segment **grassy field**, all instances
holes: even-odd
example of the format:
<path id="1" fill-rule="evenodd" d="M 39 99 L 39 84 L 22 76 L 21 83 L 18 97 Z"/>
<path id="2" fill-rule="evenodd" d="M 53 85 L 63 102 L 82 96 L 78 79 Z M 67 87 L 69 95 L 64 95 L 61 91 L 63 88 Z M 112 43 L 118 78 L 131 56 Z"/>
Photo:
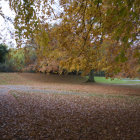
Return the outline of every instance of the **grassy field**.
<path id="1" fill-rule="evenodd" d="M 140 80 L 136 79 L 118 79 L 116 78 L 112 80 L 111 78 L 106 79 L 105 77 L 95 77 L 95 81 L 98 83 L 102 83 L 111 84 L 140 84 Z"/>
<path id="2" fill-rule="evenodd" d="M 27 73 L 0 73 L 0 140 L 56 140 L 124 140 L 139 140 L 140 136 L 140 90 L 139 85 L 135 86 L 125 85 L 117 85 L 120 80 L 116 79 L 114 84 L 110 83 L 111 81 L 101 77 L 96 77 L 97 83 L 87 83 L 85 77 L 73 76 L 66 76 L 50 75 Z"/>

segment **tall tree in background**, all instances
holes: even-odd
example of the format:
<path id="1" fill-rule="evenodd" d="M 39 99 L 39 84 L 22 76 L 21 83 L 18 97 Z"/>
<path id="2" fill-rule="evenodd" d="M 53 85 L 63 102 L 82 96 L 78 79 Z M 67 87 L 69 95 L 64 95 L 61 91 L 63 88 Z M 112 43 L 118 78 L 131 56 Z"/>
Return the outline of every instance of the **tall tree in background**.
<path id="1" fill-rule="evenodd" d="M 8 53 L 8 47 L 6 45 L 2 44 L 0 44 L 0 63 L 4 63 L 6 58 L 6 56 Z"/>

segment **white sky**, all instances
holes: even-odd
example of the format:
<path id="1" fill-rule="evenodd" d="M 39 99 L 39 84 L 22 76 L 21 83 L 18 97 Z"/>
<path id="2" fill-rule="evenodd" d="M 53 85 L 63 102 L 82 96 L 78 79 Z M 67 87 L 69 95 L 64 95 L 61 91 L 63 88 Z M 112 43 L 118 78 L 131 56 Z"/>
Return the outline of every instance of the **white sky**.
<path id="1" fill-rule="evenodd" d="M 12 23 L 10 21 L 6 20 L 4 20 L 0 15 L 0 43 L 4 43 L 8 45 L 10 46 L 8 47 L 14 47 L 16 46 L 16 42 L 14 38 L 14 27 Z M 0 0 L 0 7 L 2 7 L 2 12 L 3 12 L 5 17 L 8 17 L 12 19 L 12 21 L 14 21 L 15 13 L 12 11 L 11 10 L 9 6 L 8 1 L 4 0 Z M 10 31 L 13 35 L 11 37 Z"/>

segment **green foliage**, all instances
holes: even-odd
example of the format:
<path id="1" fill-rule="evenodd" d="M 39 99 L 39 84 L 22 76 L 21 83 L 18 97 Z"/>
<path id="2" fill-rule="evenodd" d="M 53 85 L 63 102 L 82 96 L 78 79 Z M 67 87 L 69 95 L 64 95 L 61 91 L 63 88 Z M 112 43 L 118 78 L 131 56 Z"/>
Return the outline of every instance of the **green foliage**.
<path id="1" fill-rule="evenodd" d="M 113 84 L 140 84 L 140 80 L 139 82 L 137 78 L 136 80 L 134 79 L 135 80 L 129 79 L 119 79 L 117 78 L 113 79 L 109 78 L 107 79 L 104 77 L 96 77 L 95 75 L 95 81 L 98 83 Z"/>
<path id="2" fill-rule="evenodd" d="M 6 56 L 5 57 L 5 63 L 1 64 L 0 65 L 0 71 L 3 72 L 8 72 L 23 71 L 25 67 L 29 67 L 27 66 L 34 64 L 36 61 L 36 53 L 35 49 L 31 48 L 33 47 L 30 47 L 26 48 L 22 48 L 16 49 L 12 48 L 10 49 L 9 50 Z"/>
<path id="3" fill-rule="evenodd" d="M 25 65 L 25 64 L 24 49 L 10 49 L 9 53 L 7 57 L 7 62 L 6 60 L 7 66 L 8 64 L 10 68 L 14 71 L 21 71 L 22 69 Z"/>

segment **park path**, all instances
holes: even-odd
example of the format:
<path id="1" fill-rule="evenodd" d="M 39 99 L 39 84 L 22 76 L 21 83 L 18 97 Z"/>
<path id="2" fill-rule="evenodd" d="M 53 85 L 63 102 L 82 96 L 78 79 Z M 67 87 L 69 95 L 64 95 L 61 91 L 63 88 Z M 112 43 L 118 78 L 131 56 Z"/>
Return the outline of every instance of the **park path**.
<path id="1" fill-rule="evenodd" d="M 32 93 L 44 93 L 48 94 L 46 93 L 53 94 L 79 94 L 82 92 L 77 92 L 71 91 L 67 90 L 69 91 L 54 89 L 48 89 L 31 86 L 21 85 L 0 85 L 0 95 L 6 95 L 6 94 L 10 92 L 8 91 L 13 91 L 22 92 L 29 93 L 27 92 Z M 83 91 L 82 93 L 84 93 Z"/>
<path id="2" fill-rule="evenodd" d="M 107 94 L 119 95 L 123 96 L 124 95 L 136 96 L 140 96 L 140 89 L 138 85 L 138 87 L 119 85 L 114 85 L 96 84 L 49 84 L 49 83 L 45 85 L 0 85 L 0 95 L 9 95 L 7 94 L 11 92 L 10 91 L 14 92 L 15 91 L 19 92 L 32 93 L 37 93 L 54 94 L 65 94 L 84 95 L 99 94 L 104 94 L 109 95 Z"/>

